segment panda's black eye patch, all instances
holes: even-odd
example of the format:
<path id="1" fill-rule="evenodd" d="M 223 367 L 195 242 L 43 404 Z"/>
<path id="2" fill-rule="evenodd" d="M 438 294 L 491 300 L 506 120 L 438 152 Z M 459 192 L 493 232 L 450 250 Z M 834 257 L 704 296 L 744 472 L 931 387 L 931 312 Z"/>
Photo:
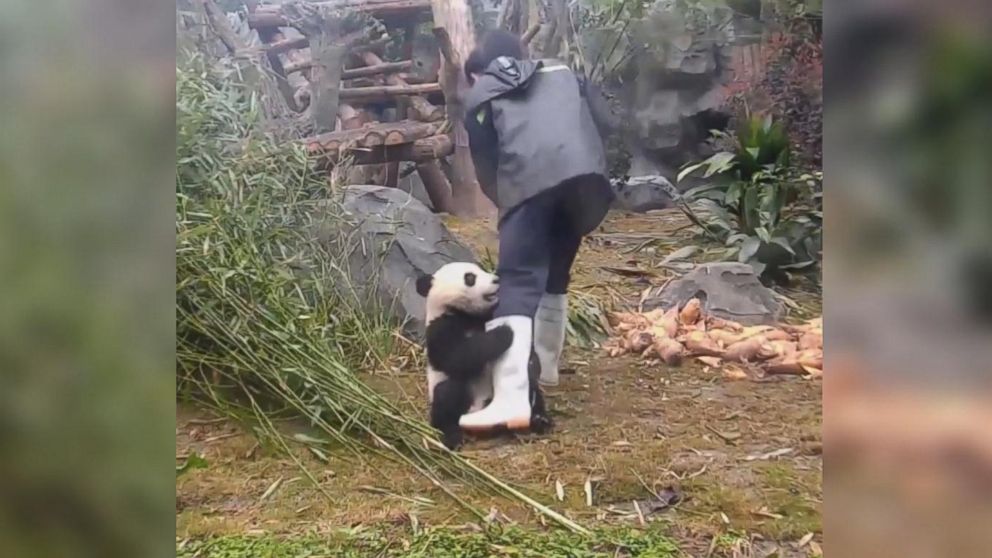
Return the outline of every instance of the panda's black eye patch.
<path id="1" fill-rule="evenodd" d="M 464 279 L 465 285 L 469 287 L 473 287 L 475 285 L 477 277 L 476 274 L 470 272 L 465 274 Z"/>

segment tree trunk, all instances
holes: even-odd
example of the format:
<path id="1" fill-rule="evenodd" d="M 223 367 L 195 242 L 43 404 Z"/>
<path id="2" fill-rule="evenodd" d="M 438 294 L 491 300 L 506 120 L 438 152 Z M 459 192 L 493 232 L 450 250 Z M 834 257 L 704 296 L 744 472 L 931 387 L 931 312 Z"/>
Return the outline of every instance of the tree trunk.
<path id="1" fill-rule="evenodd" d="M 319 36 L 311 38 L 311 52 L 315 63 L 312 69 L 311 104 L 310 108 L 314 121 L 316 134 L 333 131 L 341 97 L 341 76 L 345 58 L 349 52 L 345 44 L 334 44 L 325 33 Z"/>
<path id="2" fill-rule="evenodd" d="M 496 215 L 496 208 L 484 195 L 478 183 L 468 144 L 468 138 L 464 126 L 464 98 L 469 88 L 462 67 L 475 45 L 472 15 L 466 0 L 432 0 L 432 7 L 435 31 L 444 60 L 441 82 L 445 97 L 448 119 L 452 124 L 455 149 L 453 157 L 452 208 L 455 215 L 469 217 L 487 217 Z"/>
<path id="3" fill-rule="evenodd" d="M 336 124 L 339 102 L 343 99 L 341 81 L 345 58 L 353 46 L 363 40 L 368 40 L 375 27 L 366 27 L 367 21 L 357 14 L 319 8 L 320 4 L 302 3 L 292 3 L 281 6 L 280 16 L 284 17 L 308 39 L 312 56 L 310 114 L 313 118 L 316 134 L 333 131 Z"/>

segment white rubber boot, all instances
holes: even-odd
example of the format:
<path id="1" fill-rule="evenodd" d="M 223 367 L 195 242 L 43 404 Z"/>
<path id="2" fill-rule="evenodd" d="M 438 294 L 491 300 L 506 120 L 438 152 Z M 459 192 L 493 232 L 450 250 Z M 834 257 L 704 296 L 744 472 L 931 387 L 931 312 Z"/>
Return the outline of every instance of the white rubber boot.
<path id="1" fill-rule="evenodd" d="M 552 294 L 544 293 L 535 317 L 534 332 L 534 348 L 541 365 L 540 384 L 547 386 L 557 386 L 559 382 L 559 366 L 566 335 L 567 313 L 567 294 Z"/>
<path id="2" fill-rule="evenodd" d="M 488 331 L 500 325 L 507 325 L 512 329 L 514 336 L 510 348 L 494 363 L 493 378 L 494 393 L 492 402 L 482 410 L 460 416 L 460 422 L 462 429 L 473 431 L 487 431 L 503 426 L 511 430 L 524 430 L 530 428 L 531 404 L 529 394 L 528 364 L 532 347 L 533 329 L 533 320 L 525 316 L 508 316 L 491 320 L 486 327 Z"/>

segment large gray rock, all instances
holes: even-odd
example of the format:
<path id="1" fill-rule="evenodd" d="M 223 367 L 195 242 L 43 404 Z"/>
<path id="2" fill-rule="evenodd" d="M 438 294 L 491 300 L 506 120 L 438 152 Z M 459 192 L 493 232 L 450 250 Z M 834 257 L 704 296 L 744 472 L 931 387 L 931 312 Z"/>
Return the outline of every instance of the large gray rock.
<path id="1" fill-rule="evenodd" d="M 429 209 L 434 210 L 426 189 L 418 172 L 415 171 L 398 180 L 397 187 L 401 190 L 408 193 L 423 204 Z"/>
<path id="2" fill-rule="evenodd" d="M 670 192 L 675 191 L 673 186 L 665 177 L 658 175 L 650 175 L 630 178 L 626 181 L 615 181 L 611 183 L 615 194 L 614 208 L 637 212 L 643 212 L 675 206 Z"/>
<path id="3" fill-rule="evenodd" d="M 667 309 L 676 306 L 680 307 L 692 298 L 699 298 L 702 303 L 704 314 L 732 320 L 748 325 L 770 324 L 779 321 L 784 306 L 776 297 L 773 291 L 763 286 L 750 265 L 739 263 L 710 263 L 697 266 L 694 270 L 665 287 L 658 296 L 645 301 L 644 307 L 648 310 L 660 307 Z"/>
<path id="4" fill-rule="evenodd" d="M 378 301 L 390 309 L 395 318 L 406 321 L 405 328 L 409 334 L 421 339 L 424 331 L 424 300 L 416 291 L 415 282 L 420 273 L 432 273 L 445 263 L 457 261 L 476 261 L 473 253 L 450 233 L 437 215 L 409 194 L 398 189 L 378 186 L 350 186 L 344 189 L 343 206 L 345 210 L 346 229 L 362 241 L 358 246 L 354 237 L 347 243 L 351 250 L 348 273 L 353 285 L 360 287 L 376 285 Z"/>

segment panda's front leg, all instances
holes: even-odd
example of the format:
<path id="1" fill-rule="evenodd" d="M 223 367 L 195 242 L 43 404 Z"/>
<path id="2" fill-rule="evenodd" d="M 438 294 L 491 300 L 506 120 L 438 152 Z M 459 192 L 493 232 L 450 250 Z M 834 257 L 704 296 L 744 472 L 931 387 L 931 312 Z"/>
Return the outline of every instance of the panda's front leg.
<path id="1" fill-rule="evenodd" d="M 447 379 L 438 383 L 434 388 L 430 412 L 430 421 L 432 426 L 441 432 L 443 444 L 449 449 L 454 450 L 462 444 L 463 436 L 459 423 L 459 418 L 468 411 L 472 403 L 472 395 L 468 386 L 458 381 Z"/>
<path id="2" fill-rule="evenodd" d="M 487 365 L 483 370 L 482 374 L 471 384 L 471 392 L 472 402 L 468 412 L 475 412 L 484 408 L 491 402 L 493 395 L 493 379 L 491 365 Z"/>

